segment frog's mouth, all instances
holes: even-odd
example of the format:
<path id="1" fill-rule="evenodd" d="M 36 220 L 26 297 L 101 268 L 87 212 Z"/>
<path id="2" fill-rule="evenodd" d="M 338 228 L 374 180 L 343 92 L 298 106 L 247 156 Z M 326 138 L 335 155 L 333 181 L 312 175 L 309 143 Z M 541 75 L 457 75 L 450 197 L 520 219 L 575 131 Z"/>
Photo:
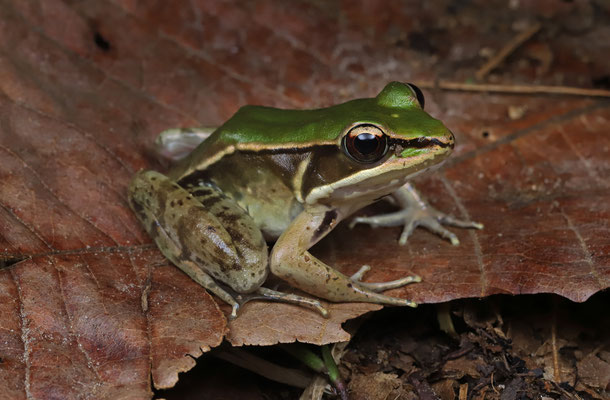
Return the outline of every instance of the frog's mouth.
<path id="1" fill-rule="evenodd" d="M 424 148 L 431 147 L 435 145 L 444 148 L 448 147 L 453 149 L 454 145 L 454 141 L 453 138 L 444 141 L 444 140 L 437 138 L 423 137 L 409 140 L 391 138 L 390 143 L 405 148 Z"/>
<path id="2" fill-rule="evenodd" d="M 354 199 L 358 197 L 371 199 L 381 196 L 386 195 L 401 186 L 409 179 L 440 164 L 451 152 L 454 145 L 453 137 L 428 137 L 413 139 L 392 138 L 388 155 L 385 159 L 375 166 L 355 172 L 344 178 L 328 184 L 317 187 L 307 194 L 305 202 L 312 204 L 325 198 L 331 198 Z"/>
<path id="3" fill-rule="evenodd" d="M 441 149 L 448 149 L 443 151 L 443 153 L 450 153 L 454 146 L 454 142 L 453 137 L 449 138 L 424 137 L 410 140 L 400 139 L 392 139 L 390 143 L 390 153 L 399 158 L 408 158 L 431 152 L 437 152 Z"/>
<path id="4" fill-rule="evenodd" d="M 422 137 L 408 140 L 396 138 L 390 138 L 389 145 L 393 152 L 398 157 L 405 157 L 410 155 L 413 153 L 420 153 L 423 151 L 436 147 L 453 149 L 455 141 L 453 135 L 449 137 Z"/>

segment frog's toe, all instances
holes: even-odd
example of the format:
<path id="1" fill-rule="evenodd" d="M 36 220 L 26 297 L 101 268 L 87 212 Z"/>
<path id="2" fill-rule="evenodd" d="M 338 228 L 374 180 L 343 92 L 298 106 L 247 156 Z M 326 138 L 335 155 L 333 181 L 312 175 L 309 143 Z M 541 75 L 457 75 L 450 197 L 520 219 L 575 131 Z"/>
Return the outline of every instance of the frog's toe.
<path id="1" fill-rule="evenodd" d="M 450 241 L 452 245 L 457 246 L 460 242 L 457 236 L 452 232 L 445 228 L 440 224 L 436 218 L 430 216 L 417 221 L 417 225 L 423 227 L 436 234 Z M 405 243 L 407 238 L 404 238 L 404 242 L 402 242 L 403 238 L 402 235 L 399 242 L 401 245 Z"/>
<path id="2" fill-rule="evenodd" d="M 360 285 L 366 288 L 375 292 L 380 292 L 401 287 L 411 283 L 417 283 L 421 282 L 421 277 L 416 275 L 412 276 L 408 276 L 398 279 L 392 281 L 371 283 L 365 282 L 359 282 Z"/>
<path id="3" fill-rule="evenodd" d="M 312 309 L 319 313 L 323 317 L 327 319 L 330 315 L 329 311 L 316 299 L 311 298 L 288 293 L 281 292 L 263 287 L 259 287 L 252 298 L 289 303 L 294 304 Z"/>
<path id="4" fill-rule="evenodd" d="M 417 225 L 416 221 L 414 219 L 410 219 L 404 224 L 402 233 L 401 234 L 399 241 L 399 245 L 404 246 L 406 243 L 408 238 L 413 232 Z"/>
<path id="5" fill-rule="evenodd" d="M 350 229 L 359 224 L 367 224 L 373 227 L 377 227 L 381 226 L 386 227 L 399 226 L 404 218 L 404 214 L 410 212 L 406 210 L 395 212 L 387 214 L 383 214 L 370 216 L 365 216 L 355 217 L 350 221 L 349 226 Z"/>
<path id="6" fill-rule="evenodd" d="M 421 277 L 415 275 L 413 276 L 408 276 L 398 279 L 392 281 L 371 283 L 367 282 L 362 282 L 363 275 L 371 269 L 371 267 L 367 265 L 363 265 L 357 272 L 350 277 L 350 280 L 357 282 L 362 286 L 369 290 L 376 292 L 380 292 L 401 287 L 411 283 L 416 283 L 421 282 Z"/>
<path id="7" fill-rule="evenodd" d="M 359 270 L 350 277 L 351 280 L 354 281 L 360 282 L 362 279 L 365 273 L 369 271 L 372 268 L 368 265 L 363 265 Z"/>
<path id="8" fill-rule="evenodd" d="M 241 305 L 237 303 L 233 303 L 235 304 L 232 304 L 232 309 L 230 314 L 229 315 L 229 320 L 233 320 L 236 318 L 237 318 L 240 306 Z"/>
<path id="9" fill-rule="evenodd" d="M 483 224 L 472 221 L 468 221 L 457 219 L 450 215 L 440 214 L 439 219 L 443 224 L 452 226 L 460 228 L 473 229 L 478 229 L 480 230 L 484 228 Z"/>

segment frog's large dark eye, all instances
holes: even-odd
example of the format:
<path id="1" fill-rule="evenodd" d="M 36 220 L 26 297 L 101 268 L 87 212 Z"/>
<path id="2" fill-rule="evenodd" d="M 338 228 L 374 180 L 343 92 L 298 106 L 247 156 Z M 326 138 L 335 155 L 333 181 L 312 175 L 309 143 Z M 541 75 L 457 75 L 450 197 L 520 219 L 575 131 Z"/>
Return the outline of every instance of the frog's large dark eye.
<path id="1" fill-rule="evenodd" d="M 343 146 L 344 150 L 350 157 L 359 162 L 366 163 L 372 163 L 377 161 L 384 157 L 388 150 L 387 137 L 381 129 L 373 125 L 367 124 L 363 124 L 354 127 L 343 137 Z"/>
<path id="2" fill-rule="evenodd" d="M 425 99 L 422 91 L 415 85 L 411 83 L 407 83 L 407 84 L 412 90 L 415 94 L 419 104 L 422 109 L 424 109 L 425 103 Z"/>

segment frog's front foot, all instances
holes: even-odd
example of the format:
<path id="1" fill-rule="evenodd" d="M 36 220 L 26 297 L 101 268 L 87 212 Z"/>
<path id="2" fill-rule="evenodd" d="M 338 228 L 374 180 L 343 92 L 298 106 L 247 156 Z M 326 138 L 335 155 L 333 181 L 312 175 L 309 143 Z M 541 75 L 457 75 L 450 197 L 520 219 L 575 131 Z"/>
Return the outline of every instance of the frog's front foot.
<path id="1" fill-rule="evenodd" d="M 445 214 L 429 206 L 425 208 L 420 208 L 412 207 L 392 213 L 367 217 L 356 217 L 350 223 L 350 228 L 360 223 L 368 224 L 374 227 L 381 226 L 388 227 L 402 225 L 403 229 L 399 241 L 399 245 L 405 245 L 409 236 L 411 235 L 415 228 L 419 226 L 427 229 L 450 241 L 454 245 L 459 245 L 459 240 L 455 234 L 442 226 L 444 224 L 464 228 L 469 228 L 482 229 L 484 225 L 474 222 L 460 220 Z"/>
<path id="2" fill-rule="evenodd" d="M 356 217 L 349 223 L 350 228 L 361 222 L 375 227 L 379 226 L 390 227 L 403 225 L 403 229 L 399 241 L 399 245 L 405 245 L 409 236 L 411 235 L 415 228 L 419 226 L 427 229 L 450 241 L 454 245 L 459 245 L 459 240 L 456 235 L 441 225 L 448 225 L 463 228 L 483 229 L 483 225 L 477 222 L 460 220 L 435 209 L 422 199 L 417 192 L 410 184 L 406 184 L 404 187 L 392 194 L 397 203 L 404 208 L 399 211 L 391 213 L 366 217 Z"/>

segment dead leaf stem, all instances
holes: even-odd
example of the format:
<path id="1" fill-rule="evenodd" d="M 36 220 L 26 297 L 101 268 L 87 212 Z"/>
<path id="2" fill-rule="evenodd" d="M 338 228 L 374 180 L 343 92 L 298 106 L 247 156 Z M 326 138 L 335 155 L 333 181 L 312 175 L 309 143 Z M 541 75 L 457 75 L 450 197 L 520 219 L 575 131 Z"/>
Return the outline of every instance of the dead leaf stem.
<path id="1" fill-rule="evenodd" d="M 457 91 L 482 92 L 489 92 L 515 94 L 534 94 L 557 95 L 586 96 L 593 97 L 610 97 L 610 90 L 582 88 L 566 86 L 534 85 L 490 84 L 480 83 L 457 82 L 441 80 L 439 81 L 421 81 L 415 82 L 420 88 L 433 89 L 439 89 Z"/>
<path id="2" fill-rule="evenodd" d="M 561 371 L 559 365 L 559 356 L 557 346 L 557 304 L 556 299 L 553 303 L 553 309 L 551 327 L 551 342 L 552 354 L 554 377 L 555 382 L 562 382 Z"/>

